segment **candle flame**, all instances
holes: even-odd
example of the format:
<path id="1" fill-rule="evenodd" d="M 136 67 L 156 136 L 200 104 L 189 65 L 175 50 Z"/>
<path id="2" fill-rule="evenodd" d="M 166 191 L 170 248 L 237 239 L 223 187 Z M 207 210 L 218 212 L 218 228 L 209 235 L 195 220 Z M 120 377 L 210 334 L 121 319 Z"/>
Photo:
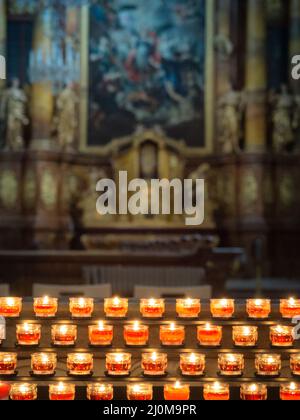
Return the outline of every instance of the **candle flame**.
<path id="1" fill-rule="evenodd" d="M 99 321 L 98 326 L 99 330 L 103 330 L 104 328 L 104 322 L 103 321 Z"/>
<path id="2" fill-rule="evenodd" d="M 196 356 L 193 352 L 190 356 L 190 361 L 191 363 L 195 363 L 196 361 Z"/>
<path id="3" fill-rule="evenodd" d="M 63 382 L 59 382 L 57 389 L 60 393 L 61 392 L 65 390 L 65 384 Z"/>
<path id="4" fill-rule="evenodd" d="M 119 363 L 123 361 L 123 354 L 118 354 L 115 356 L 115 360 L 118 364 Z"/>
<path id="5" fill-rule="evenodd" d="M 117 306 L 118 305 L 120 304 L 120 299 L 117 297 L 116 296 L 113 300 L 113 304 Z"/>
<path id="6" fill-rule="evenodd" d="M 180 385 L 182 384 L 178 381 L 177 380 L 174 386 L 174 388 L 179 389 L 180 389 L 182 385 Z"/>
<path id="7" fill-rule="evenodd" d="M 30 325 L 28 323 L 24 323 L 23 328 L 25 332 L 28 332 L 30 329 Z"/>
<path id="8" fill-rule="evenodd" d="M 151 298 L 151 300 L 150 298 L 148 302 L 149 306 L 154 306 L 156 303 L 156 299 Z"/>
<path id="9" fill-rule="evenodd" d="M 155 352 L 153 352 L 151 357 L 152 361 L 156 361 L 157 359 L 157 353 Z"/>
<path id="10" fill-rule="evenodd" d="M 213 390 L 216 391 L 220 391 L 221 389 L 221 384 L 218 382 L 214 382 L 213 386 Z"/>
<path id="11" fill-rule="evenodd" d="M 27 384 L 21 384 L 19 388 L 20 393 L 24 394 L 28 392 L 29 390 L 29 385 Z"/>
<path id="12" fill-rule="evenodd" d="M 170 328 L 173 332 L 176 328 L 176 327 L 175 323 L 171 323 L 170 326 Z"/>
<path id="13" fill-rule="evenodd" d="M 141 388 L 140 385 L 134 385 L 133 387 L 133 391 L 137 393 L 140 392 Z"/>
<path id="14" fill-rule="evenodd" d="M 296 304 L 296 302 L 295 298 L 291 297 L 291 299 L 290 297 L 288 301 L 289 305 L 293 305 L 292 306 Z"/>
<path id="15" fill-rule="evenodd" d="M 59 332 L 64 335 L 66 334 L 68 330 L 68 326 L 67 325 L 63 325 L 59 327 Z"/>
<path id="16" fill-rule="evenodd" d="M 135 321 L 133 325 L 134 331 L 138 331 L 140 326 L 140 325 L 139 321 Z"/>
<path id="17" fill-rule="evenodd" d="M 78 305 L 81 307 L 84 307 L 86 303 L 86 300 L 84 298 L 80 298 L 78 301 Z"/>
<path id="18" fill-rule="evenodd" d="M 14 306 L 15 302 L 15 299 L 13 298 L 7 298 L 6 300 L 6 304 L 9 306 Z"/>
<path id="19" fill-rule="evenodd" d="M 296 382 L 295 384 L 294 382 L 290 384 L 290 389 L 291 391 L 295 391 L 297 389 Z"/>
<path id="20" fill-rule="evenodd" d="M 191 298 L 187 298 L 185 301 L 185 303 L 187 306 L 191 306 L 193 304 L 193 300 Z"/>
<path id="21" fill-rule="evenodd" d="M 257 384 L 251 384 L 249 387 L 250 392 L 257 392 L 258 388 Z"/>
<path id="22" fill-rule="evenodd" d="M 48 296 L 44 296 L 43 299 L 43 304 L 49 304 L 49 297 Z"/>

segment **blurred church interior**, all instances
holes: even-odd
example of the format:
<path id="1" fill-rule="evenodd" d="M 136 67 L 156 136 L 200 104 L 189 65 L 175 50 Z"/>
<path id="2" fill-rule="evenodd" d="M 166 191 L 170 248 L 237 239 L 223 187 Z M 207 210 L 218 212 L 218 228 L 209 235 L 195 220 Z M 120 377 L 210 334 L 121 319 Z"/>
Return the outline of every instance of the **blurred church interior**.
<path id="1" fill-rule="evenodd" d="M 296 294 L 300 292 L 300 193 L 300 82 L 291 79 L 291 58 L 300 53 L 300 0 L 44 0 L 0 0 L 0 54 L 7 58 L 7 80 L 0 80 L 0 295 L 6 294 L 28 296 L 44 291 L 63 295 L 78 293 L 106 297 L 112 294 L 130 297 L 183 296 L 284 296 L 287 289 Z M 96 182 L 104 178 L 117 179 L 119 171 L 127 171 L 129 178 L 206 179 L 205 222 L 202 226 L 188 227 L 181 216 L 110 215 L 100 216 L 96 211 Z"/>

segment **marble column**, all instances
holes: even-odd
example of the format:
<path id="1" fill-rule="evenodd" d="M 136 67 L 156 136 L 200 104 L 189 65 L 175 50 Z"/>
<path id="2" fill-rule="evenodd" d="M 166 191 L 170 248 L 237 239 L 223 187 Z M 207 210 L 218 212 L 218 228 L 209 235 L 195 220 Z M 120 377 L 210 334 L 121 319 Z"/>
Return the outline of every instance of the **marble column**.
<path id="1" fill-rule="evenodd" d="M 50 82 L 46 81 L 41 81 L 41 82 L 33 84 L 32 89 L 31 106 L 32 128 L 32 141 L 31 148 L 36 150 L 51 148 L 51 142 L 50 138 L 54 104 L 54 99 Z M 39 52 L 41 60 L 46 61 L 51 53 L 51 40 L 49 36 L 51 32 L 52 13 L 49 9 L 45 9 L 40 13 L 36 19 L 33 43 L 33 52 Z"/>
<path id="2" fill-rule="evenodd" d="M 293 56 L 300 54 L 300 0 L 290 0 L 290 38 L 289 47 L 290 63 Z M 300 85 L 299 80 L 297 81 L 290 78 L 291 82 L 291 88 L 294 94 L 300 95 Z"/>
<path id="3" fill-rule="evenodd" d="M 245 141 L 246 151 L 251 152 L 260 152 L 264 151 L 266 147 L 267 125 L 267 100 L 266 96 L 267 84 L 267 68 L 266 45 L 267 31 L 266 8 L 266 0 L 248 0 L 247 9 L 247 30 L 246 53 L 246 78 L 245 85 L 247 100 L 245 128 Z"/>
<path id="4" fill-rule="evenodd" d="M 0 55 L 6 57 L 6 36 L 7 26 L 6 7 L 6 1 L 4 0 L 0 0 Z M 2 89 L 6 84 L 5 80 L 0 79 L 0 89 Z"/>

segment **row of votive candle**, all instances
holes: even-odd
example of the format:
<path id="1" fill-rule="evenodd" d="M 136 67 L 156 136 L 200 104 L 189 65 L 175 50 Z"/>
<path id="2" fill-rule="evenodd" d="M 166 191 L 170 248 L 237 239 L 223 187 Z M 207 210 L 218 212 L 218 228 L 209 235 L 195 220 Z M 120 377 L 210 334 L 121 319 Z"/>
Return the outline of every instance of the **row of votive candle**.
<path id="1" fill-rule="evenodd" d="M 16 332 L 17 344 L 21 346 L 36 346 L 40 343 L 42 332 L 42 326 L 39 324 L 27 322 L 16 326 Z M 89 343 L 94 346 L 108 346 L 112 344 L 114 336 L 114 327 L 101 321 L 99 323 L 88 327 Z M 127 346 L 147 346 L 149 339 L 149 326 L 143 325 L 137 321 L 124 327 L 124 339 Z M 68 346 L 75 345 L 77 338 L 77 326 L 72 324 L 56 324 L 51 327 L 52 344 L 59 346 Z M 182 346 L 185 341 L 185 326 L 172 323 L 164 325 L 161 324 L 159 333 L 161 344 L 167 346 Z M 210 324 L 204 324 L 197 327 L 197 338 L 200 345 L 210 347 L 217 347 L 221 345 L 223 336 L 223 327 Z M 240 347 L 255 347 L 258 340 L 258 327 L 254 326 L 233 326 L 232 331 L 232 336 L 235 346 Z M 294 343 L 294 327 L 281 325 L 270 326 L 270 338 L 271 344 L 275 347 L 292 347 Z"/>
<path id="2" fill-rule="evenodd" d="M 94 358 L 93 353 L 70 353 L 67 357 L 67 369 L 69 374 L 76 376 L 89 376 L 93 374 Z M 168 356 L 164 353 L 142 353 L 141 367 L 145 376 L 162 376 L 167 373 L 168 361 Z M 130 374 L 132 363 L 132 358 L 130 353 L 106 353 L 106 373 L 111 376 L 126 376 Z M 244 356 L 241 354 L 231 353 L 233 354 L 223 353 L 218 355 L 218 363 L 219 373 L 223 376 L 240 376 L 244 373 L 245 363 Z M 194 353 L 184 353 L 180 355 L 180 362 L 179 364 L 182 375 L 189 376 L 201 376 L 205 374 L 206 364 L 206 358 L 204 354 Z M 56 353 L 35 353 L 31 355 L 31 368 L 32 374 L 39 376 L 54 375 L 57 365 L 57 357 Z M 255 359 L 256 374 L 263 377 L 278 376 L 282 366 L 280 354 L 256 354 Z M 0 353 L 0 376 L 11 376 L 16 374 L 17 364 L 17 353 Z M 290 358 L 290 368 L 293 375 L 300 376 L 300 354 L 293 354 Z"/>
<path id="3" fill-rule="evenodd" d="M 203 398 L 207 401 L 226 401 L 230 400 L 230 388 L 228 384 L 217 382 L 203 385 Z M 247 401 L 263 401 L 268 399 L 268 389 L 265 384 L 249 383 L 240 385 L 240 399 Z M 76 386 L 73 384 L 60 382 L 49 385 L 49 399 L 56 401 L 68 401 L 75 400 L 76 396 Z M 10 393 L 10 399 L 16 401 L 25 401 L 36 400 L 38 393 L 36 384 L 24 383 L 16 383 L 11 386 Z M 86 395 L 88 400 L 108 401 L 114 399 L 114 387 L 110 384 L 94 383 L 87 385 Z M 182 401 L 190 399 L 190 385 L 177 382 L 164 385 L 164 399 L 171 401 Z M 135 401 L 145 401 L 153 399 L 153 385 L 146 383 L 138 384 L 127 384 L 127 399 Z M 300 401 L 300 384 L 292 383 L 280 385 L 280 398 L 284 401 Z"/>
<path id="4" fill-rule="evenodd" d="M 79 319 L 92 317 L 94 310 L 94 299 L 90 298 L 77 297 L 75 298 L 70 298 L 69 305 L 70 312 L 73 318 Z M 115 297 L 104 299 L 104 311 L 106 316 L 112 318 L 126 318 L 129 306 L 128 299 Z M 40 298 L 35 298 L 33 306 L 35 315 L 40 318 L 47 318 L 56 316 L 58 309 L 58 299 L 45 296 Z M 246 305 L 246 310 L 249 318 L 256 319 L 267 319 L 271 312 L 271 300 L 267 299 L 248 299 Z M 178 317 L 182 318 L 193 319 L 197 318 L 201 312 L 201 303 L 200 299 L 176 299 L 176 310 Z M 140 304 L 140 309 L 141 315 L 145 318 L 163 318 L 165 311 L 165 299 L 141 299 Z M 233 317 L 235 310 L 235 301 L 232 299 L 211 299 L 210 304 L 211 315 L 215 318 L 229 319 Z M 22 310 L 22 298 L 0 298 L 0 316 L 9 317 L 19 317 Z M 280 311 L 283 318 L 290 319 L 300 315 L 300 299 L 291 299 L 282 299 L 280 302 Z"/>

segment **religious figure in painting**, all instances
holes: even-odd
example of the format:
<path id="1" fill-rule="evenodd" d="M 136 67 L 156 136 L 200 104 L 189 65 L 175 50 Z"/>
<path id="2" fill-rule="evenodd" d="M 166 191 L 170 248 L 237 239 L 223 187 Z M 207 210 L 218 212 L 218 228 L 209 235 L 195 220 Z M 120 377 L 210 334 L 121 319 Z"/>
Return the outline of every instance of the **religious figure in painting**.
<path id="1" fill-rule="evenodd" d="M 186 134 L 188 144 L 199 147 L 204 140 L 204 126 L 203 117 L 205 74 L 205 17 L 206 9 L 204 0 L 174 0 L 170 1 L 154 0 L 132 0 L 129 5 L 117 0 L 110 1 L 96 0 L 90 10 L 90 30 L 89 51 L 90 73 L 89 130 L 89 145 L 96 145 L 99 140 L 106 145 L 111 139 L 131 134 L 139 124 L 150 126 L 161 125 L 168 134 L 180 139 Z"/>
<path id="2" fill-rule="evenodd" d="M 56 106 L 56 115 L 54 121 L 55 126 L 57 131 L 57 136 L 60 149 L 62 150 L 75 151 L 76 136 L 76 132 L 78 127 L 78 114 L 77 109 L 79 100 L 77 95 L 73 87 L 69 85 L 60 93 L 57 99 Z"/>
<path id="3" fill-rule="evenodd" d="M 293 145 L 294 141 L 293 122 L 293 108 L 294 102 L 293 97 L 288 91 L 286 86 L 282 86 L 281 93 L 277 94 L 271 93 L 270 100 L 272 107 L 273 138 L 273 147 L 276 152 L 282 152 L 286 151 L 289 146 Z"/>
<path id="4" fill-rule="evenodd" d="M 242 121 L 243 113 L 245 108 L 244 93 L 231 90 L 222 97 L 220 99 L 218 105 L 218 138 L 222 153 L 240 153 L 240 147 L 239 142 L 241 138 L 242 130 Z"/>
<path id="5" fill-rule="evenodd" d="M 24 145 L 24 127 L 30 123 L 26 112 L 28 99 L 24 91 L 20 86 L 20 83 L 18 79 L 14 79 L 11 87 L 5 90 L 1 96 L 0 109 L 0 119 L 5 129 L 5 149 L 14 151 L 23 149 Z"/>

